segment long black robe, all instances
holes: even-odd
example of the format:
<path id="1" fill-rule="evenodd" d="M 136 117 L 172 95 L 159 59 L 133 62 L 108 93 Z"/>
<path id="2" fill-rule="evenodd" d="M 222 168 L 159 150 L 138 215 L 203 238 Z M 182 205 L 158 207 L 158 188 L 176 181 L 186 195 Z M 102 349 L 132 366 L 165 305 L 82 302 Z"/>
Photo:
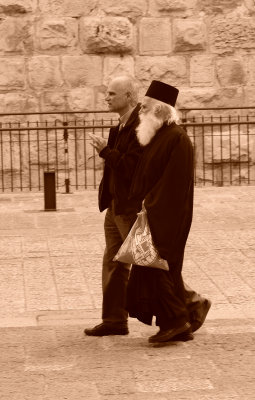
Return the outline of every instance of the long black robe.
<path id="1" fill-rule="evenodd" d="M 170 267 L 169 273 L 161 270 L 154 270 L 145 267 L 133 266 L 130 277 L 127 300 L 127 308 L 130 315 L 137 318 L 146 323 L 150 323 L 153 315 L 159 315 L 162 311 L 162 307 L 165 308 L 163 319 L 174 320 L 185 316 L 186 310 L 185 306 L 183 282 L 181 276 L 181 272 L 185 246 L 192 220 L 194 184 L 194 173 L 193 146 L 185 131 L 179 126 L 174 123 L 169 126 L 165 125 L 160 129 L 144 149 L 136 170 L 130 194 L 130 199 L 136 199 L 138 203 L 145 199 L 145 205 L 153 241 L 161 257 L 167 260 Z"/>

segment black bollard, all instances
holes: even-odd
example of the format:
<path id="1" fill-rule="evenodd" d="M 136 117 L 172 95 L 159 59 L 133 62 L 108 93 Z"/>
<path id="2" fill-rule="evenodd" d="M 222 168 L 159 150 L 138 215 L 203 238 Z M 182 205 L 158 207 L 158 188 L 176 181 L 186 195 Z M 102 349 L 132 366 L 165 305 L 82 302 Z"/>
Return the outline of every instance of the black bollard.
<path id="1" fill-rule="evenodd" d="M 56 191 L 55 176 L 55 172 L 44 172 L 44 202 L 45 208 L 44 206 L 45 211 L 56 211 Z"/>

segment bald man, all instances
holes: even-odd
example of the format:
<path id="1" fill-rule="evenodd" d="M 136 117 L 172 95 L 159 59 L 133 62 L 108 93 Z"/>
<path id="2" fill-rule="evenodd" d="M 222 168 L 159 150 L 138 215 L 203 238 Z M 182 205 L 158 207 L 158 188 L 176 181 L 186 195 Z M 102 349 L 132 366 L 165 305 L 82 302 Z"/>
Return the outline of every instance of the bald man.
<path id="1" fill-rule="evenodd" d="M 132 178 L 139 158 L 141 154 L 141 148 L 136 136 L 136 128 L 139 122 L 138 113 L 141 107 L 137 102 L 137 85 L 133 78 L 128 76 L 121 76 L 112 80 L 107 88 L 106 100 L 109 110 L 119 114 L 119 125 L 110 129 L 108 141 L 98 136 L 93 136 L 93 145 L 99 154 L 105 161 L 103 176 L 99 189 L 99 208 L 101 212 L 107 209 L 104 223 L 106 247 L 103 258 L 102 281 L 103 294 L 102 317 L 103 322 L 91 329 L 85 329 L 85 334 L 90 336 L 123 335 L 129 334 L 127 322 L 128 314 L 125 308 L 126 294 L 130 265 L 114 261 L 113 258 L 117 252 L 127 235 L 136 218 L 136 210 L 128 199 Z"/>

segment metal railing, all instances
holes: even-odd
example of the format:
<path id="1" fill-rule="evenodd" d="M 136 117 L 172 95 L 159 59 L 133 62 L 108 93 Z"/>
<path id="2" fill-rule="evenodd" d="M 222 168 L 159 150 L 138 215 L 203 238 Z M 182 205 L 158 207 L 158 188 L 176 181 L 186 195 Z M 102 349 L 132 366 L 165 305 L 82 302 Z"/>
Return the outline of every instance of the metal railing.
<path id="1" fill-rule="evenodd" d="M 181 109 L 182 117 L 182 123 L 193 142 L 195 150 L 195 158 L 196 162 L 195 171 L 195 182 L 197 186 L 202 186 L 209 185 L 216 186 L 239 185 L 255 185 L 255 107 L 244 107 L 236 108 L 230 107 L 228 108 L 203 108 Z"/>
<path id="2" fill-rule="evenodd" d="M 0 192 L 29 191 L 43 191 L 43 175 L 45 171 L 55 171 L 57 190 L 68 193 L 72 190 L 77 190 L 91 188 L 97 188 L 102 176 L 103 162 L 90 144 L 91 140 L 87 133 L 91 132 L 106 138 L 110 127 L 116 123 L 117 117 L 107 112 L 92 111 L 84 113 L 54 113 L 0 114 Z M 187 132 L 194 146 L 195 152 L 195 182 L 197 186 L 251 185 L 255 185 L 255 107 L 235 109 L 181 109 L 182 125 Z"/>

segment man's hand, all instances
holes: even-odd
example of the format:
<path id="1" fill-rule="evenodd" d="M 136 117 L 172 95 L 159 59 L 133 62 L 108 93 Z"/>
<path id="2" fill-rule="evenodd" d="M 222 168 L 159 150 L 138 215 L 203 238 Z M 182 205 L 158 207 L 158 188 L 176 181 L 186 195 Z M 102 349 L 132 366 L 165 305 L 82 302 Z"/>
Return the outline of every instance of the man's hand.
<path id="1" fill-rule="evenodd" d="M 107 140 L 99 136 L 89 133 L 90 138 L 94 141 L 91 144 L 96 150 L 98 153 L 99 154 L 107 145 Z"/>

